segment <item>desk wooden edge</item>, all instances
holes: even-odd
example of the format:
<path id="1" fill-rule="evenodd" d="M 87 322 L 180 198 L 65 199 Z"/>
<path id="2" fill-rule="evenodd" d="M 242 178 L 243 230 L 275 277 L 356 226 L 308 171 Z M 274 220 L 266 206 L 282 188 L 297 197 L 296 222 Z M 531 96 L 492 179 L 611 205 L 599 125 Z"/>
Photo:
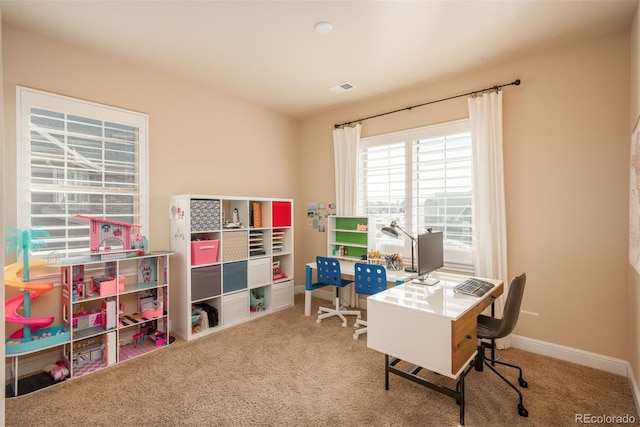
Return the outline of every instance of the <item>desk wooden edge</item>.
<path id="1" fill-rule="evenodd" d="M 455 373 L 465 366 L 467 362 L 476 350 L 477 346 L 477 317 L 499 297 L 501 296 L 504 290 L 503 283 L 499 283 L 491 292 L 484 296 L 481 302 L 475 305 L 466 313 L 458 319 L 452 321 L 451 330 L 451 352 L 452 356 L 451 363 L 451 372 Z"/>

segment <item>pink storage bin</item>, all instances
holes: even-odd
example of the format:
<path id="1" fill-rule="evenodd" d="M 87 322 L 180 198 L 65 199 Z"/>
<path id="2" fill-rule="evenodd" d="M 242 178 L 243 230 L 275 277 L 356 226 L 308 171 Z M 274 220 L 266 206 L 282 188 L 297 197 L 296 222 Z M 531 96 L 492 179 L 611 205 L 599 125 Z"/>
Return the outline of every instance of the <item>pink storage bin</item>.
<path id="1" fill-rule="evenodd" d="M 217 263 L 219 244 L 219 240 L 204 240 L 200 241 L 191 241 L 191 265 L 196 265 Z"/>
<path id="2" fill-rule="evenodd" d="M 116 294 L 116 280 L 111 280 L 109 281 L 104 281 L 100 283 L 99 292 L 100 296 L 111 295 Z M 124 276 L 119 276 L 118 281 L 118 292 L 124 292 L 124 284 L 125 280 Z"/>

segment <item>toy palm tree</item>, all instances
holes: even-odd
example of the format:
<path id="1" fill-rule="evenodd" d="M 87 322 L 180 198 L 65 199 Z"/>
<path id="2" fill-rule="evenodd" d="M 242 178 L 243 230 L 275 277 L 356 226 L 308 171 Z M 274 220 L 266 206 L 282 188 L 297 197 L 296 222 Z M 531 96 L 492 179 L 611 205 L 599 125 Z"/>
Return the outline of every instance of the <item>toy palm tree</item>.
<path id="1" fill-rule="evenodd" d="M 46 242 L 40 238 L 49 237 L 50 234 L 46 231 L 35 228 L 28 230 L 22 230 L 15 228 L 10 228 L 6 230 L 10 233 L 13 233 L 13 236 L 5 236 L 5 242 L 9 244 L 7 248 L 7 254 L 14 250 L 16 251 L 16 257 L 23 256 L 23 278 L 25 282 L 29 282 L 29 253 L 33 250 L 46 246 Z"/>

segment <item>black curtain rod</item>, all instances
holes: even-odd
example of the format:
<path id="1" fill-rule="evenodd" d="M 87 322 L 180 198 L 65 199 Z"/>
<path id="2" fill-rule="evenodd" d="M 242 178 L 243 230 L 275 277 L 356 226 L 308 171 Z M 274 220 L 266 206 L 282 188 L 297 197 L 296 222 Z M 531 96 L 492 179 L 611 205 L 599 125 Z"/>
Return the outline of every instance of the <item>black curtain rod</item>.
<path id="1" fill-rule="evenodd" d="M 468 96 L 476 94 L 493 90 L 497 91 L 504 87 L 513 85 L 517 87 L 521 83 L 520 79 L 516 79 L 516 80 L 510 83 L 495 86 L 487 88 L 445 98 L 411 106 L 367 117 L 347 122 L 340 124 L 335 124 L 334 128 L 338 128 L 371 119 L 391 114 L 424 106 L 431 104 L 453 99 L 461 97 Z"/>

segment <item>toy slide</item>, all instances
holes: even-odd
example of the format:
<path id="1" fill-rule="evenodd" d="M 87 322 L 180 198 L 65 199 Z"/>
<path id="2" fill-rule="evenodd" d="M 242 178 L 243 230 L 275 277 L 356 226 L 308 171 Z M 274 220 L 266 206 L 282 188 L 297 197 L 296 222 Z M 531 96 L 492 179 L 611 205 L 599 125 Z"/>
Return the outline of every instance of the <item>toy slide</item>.
<path id="1" fill-rule="evenodd" d="M 54 321 L 54 317 L 36 318 L 30 318 L 30 302 L 53 288 L 53 284 L 24 282 L 18 277 L 23 273 L 23 264 L 16 263 L 5 267 L 5 285 L 18 288 L 22 290 L 21 294 L 11 298 L 5 302 L 5 322 L 22 324 L 23 328 L 16 331 L 7 338 L 5 344 L 5 355 L 11 355 L 31 352 L 42 348 L 63 343 L 70 339 L 70 333 L 62 325 L 50 326 Z M 34 259 L 30 265 L 37 266 L 46 265 L 46 261 L 39 259 Z M 24 307 L 22 315 L 18 314 L 19 310 Z M 27 333 L 25 337 L 25 328 Z"/>
<path id="2" fill-rule="evenodd" d="M 32 333 L 53 323 L 55 317 L 37 318 L 26 318 L 18 314 L 18 310 L 22 308 L 24 304 L 24 295 L 18 295 L 6 301 L 5 306 L 5 321 L 9 323 L 14 323 L 26 325 L 30 325 Z M 52 289 L 53 283 L 33 283 L 21 281 L 18 277 L 23 271 L 23 265 L 19 263 L 15 263 L 5 267 L 5 285 L 18 288 L 23 289 L 23 292 L 29 292 L 29 299 L 33 300 Z M 23 329 L 19 329 L 9 336 L 11 338 L 22 338 L 24 333 Z M 39 266 L 47 264 L 44 260 L 35 259 L 31 261 L 31 266 Z"/>

